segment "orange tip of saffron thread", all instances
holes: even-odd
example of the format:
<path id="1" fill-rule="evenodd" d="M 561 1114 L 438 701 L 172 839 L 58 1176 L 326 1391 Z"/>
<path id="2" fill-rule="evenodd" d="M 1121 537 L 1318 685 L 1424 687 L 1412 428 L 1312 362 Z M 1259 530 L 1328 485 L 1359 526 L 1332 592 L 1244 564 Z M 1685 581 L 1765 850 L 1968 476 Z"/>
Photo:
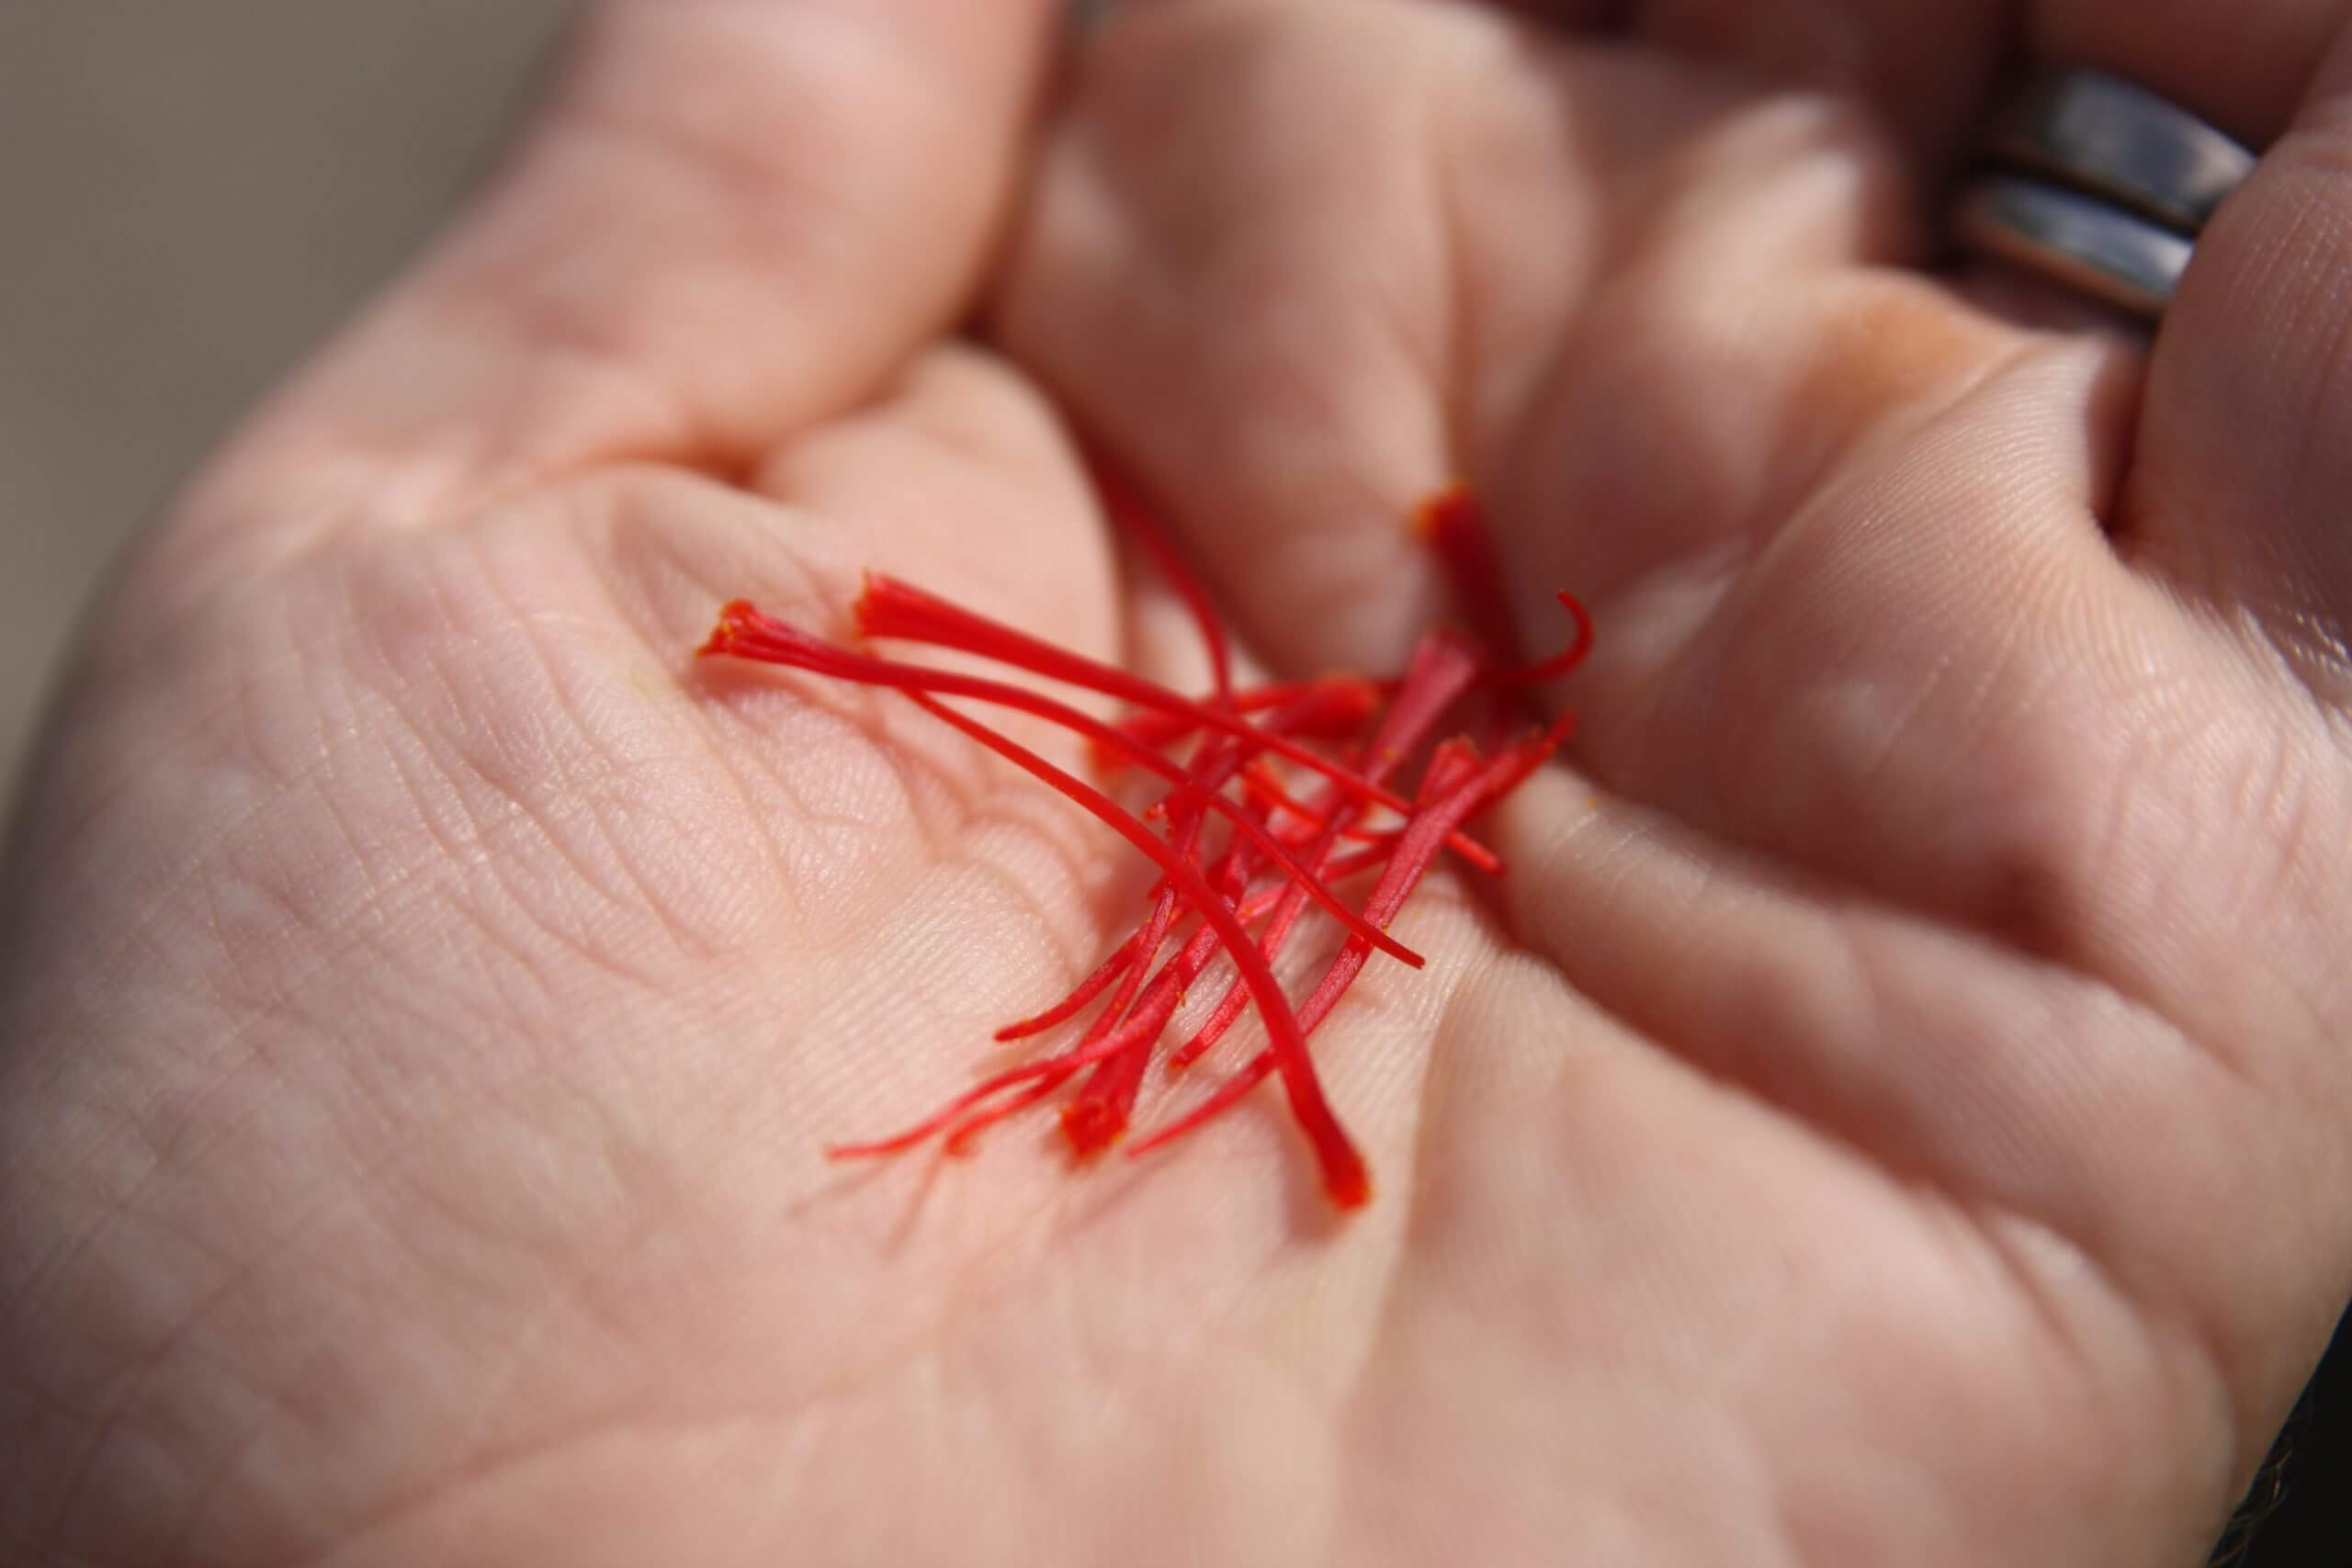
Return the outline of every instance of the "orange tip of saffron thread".
<path id="1" fill-rule="evenodd" d="M 1453 479 L 1427 495 L 1410 510 L 1408 521 L 1408 532 L 1419 540 L 1432 539 L 1461 522 L 1464 513 L 1476 506 L 1475 497 L 1465 481 Z"/>
<path id="2" fill-rule="evenodd" d="M 1338 1170 L 1328 1173 L 1325 1188 L 1328 1198 L 1334 1207 L 1343 1212 L 1351 1212 L 1367 1206 L 1373 1199 L 1373 1185 L 1368 1168 L 1359 1157 L 1345 1162 Z"/>
<path id="3" fill-rule="evenodd" d="M 1572 592 L 1561 589 L 1556 597 L 1574 621 L 1575 633 L 1568 647 L 1551 658 L 1518 669 L 1495 671 L 1486 676 L 1484 683 L 1491 687 L 1514 688 L 1535 684 L 1560 677 L 1578 666 L 1590 651 L 1594 637 L 1594 625 L 1589 612 Z"/>

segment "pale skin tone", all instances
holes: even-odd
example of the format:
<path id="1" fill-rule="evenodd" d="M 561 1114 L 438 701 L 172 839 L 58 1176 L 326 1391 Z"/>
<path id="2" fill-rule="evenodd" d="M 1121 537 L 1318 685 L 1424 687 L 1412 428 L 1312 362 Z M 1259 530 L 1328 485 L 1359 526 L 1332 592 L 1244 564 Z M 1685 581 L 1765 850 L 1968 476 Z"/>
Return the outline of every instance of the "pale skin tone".
<path id="1" fill-rule="evenodd" d="M 1616 35 L 1436 3 L 1142 4 L 1091 45 L 1038 124 L 1052 6 L 639 0 L 586 27 L 548 113 L 466 223 L 200 477 L 97 612 L 16 829 L 0 940 L 0 1557 L 37 1563 L 1490 1562 L 2193 1564 L 2352 1291 L 2352 882 L 2351 407 L 2340 280 L 2352 265 L 2352 47 L 2335 5 L 2068 5 L 1939 4 L 1657 5 Z M 1335 1221 L 1272 1092 L 1167 1156 L 1072 1174 L 1038 1128 L 1010 1127 L 967 1163 L 830 1168 L 821 1144 L 890 1130 L 994 1060 L 987 1030 L 1050 1000 L 1135 919 L 1140 879 L 1109 835 L 905 705 L 685 657 L 732 594 L 836 630 L 863 569 L 892 570 L 1079 649 L 1197 681 L 1179 619 L 1119 558 L 1073 457 L 1075 422 L 1153 487 L 1264 668 L 1393 663 L 1439 595 L 1398 525 L 1415 498 L 1460 473 L 1491 499 L 1532 647 L 1563 635 L 1550 590 L 1584 593 L 1601 626 L 1569 757 L 1482 828 L 1512 863 L 1500 885 L 1446 872 L 1397 924 L 1429 971 L 1378 964 L 1317 1040 L 1332 1097 L 1374 1163 L 1376 1202 Z M 1926 274 L 1917 220 L 2008 51 L 2108 64 L 2273 150 L 2220 220 L 2154 344 L 2011 279 Z M 996 348 L 949 341 L 978 303 Z"/>

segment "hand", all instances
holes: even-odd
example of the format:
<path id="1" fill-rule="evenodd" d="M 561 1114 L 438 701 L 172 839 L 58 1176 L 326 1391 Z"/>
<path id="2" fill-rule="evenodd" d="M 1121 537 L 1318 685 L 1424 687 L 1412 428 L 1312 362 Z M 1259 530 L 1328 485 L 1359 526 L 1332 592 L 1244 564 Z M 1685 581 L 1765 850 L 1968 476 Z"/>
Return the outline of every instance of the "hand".
<path id="1" fill-rule="evenodd" d="M 1100 38 L 1009 275 L 1001 336 L 1190 524 L 1247 636 L 1286 665 L 1391 660 L 1442 597 L 1397 517 L 1457 472 L 1493 504 L 1531 647 L 1558 635 L 1552 590 L 1587 595 L 1600 626 L 1572 761 L 1493 829 L 1514 868 L 1424 1043 L 1325 1052 L 1356 1111 L 1386 1088 L 1376 1145 L 1400 1234 L 1332 1389 L 1344 1391 L 1329 1539 L 1426 1561 L 2195 1563 L 2352 1290 L 2352 1103 L 2351 876 L 2352 426 L 2341 281 L 2352 258 L 2352 45 L 2338 6 L 2041 4 L 2011 39 L 1995 6 L 1657 5 L 1615 33 L 1566 16 L 1551 30 L 1458 6 L 1171 3 L 1132 8 Z M 2014 53 L 2116 70 L 2272 151 L 2209 231 L 2152 354 L 2064 298 L 1980 269 L 1928 276 L 1939 186 Z"/>
<path id="2" fill-rule="evenodd" d="M 2188 1562 L 2251 1462 L 2346 1280 L 2332 857 L 2348 784 L 2325 659 L 2345 583 L 2314 427 L 2233 390 L 2135 534 L 2132 566 L 2095 532 L 2097 462 L 2134 406 L 2129 351 L 2028 339 L 1911 281 L 1903 344 L 1855 332 L 1742 408 L 1801 412 L 1821 451 L 1733 527 L 1702 493 L 1623 525 L 1537 536 L 1605 465 L 1562 418 L 1572 277 L 1491 440 L 1412 442 L 1317 412 L 1339 395 L 1465 429 L 1472 401 L 1429 381 L 1319 363 L 1393 300 L 1294 241 L 1257 254 L 1329 284 L 1332 321 L 1265 367 L 1204 362 L 1260 336 L 1196 273 L 1109 273 L 1088 235 L 1057 231 L 1093 193 L 1106 239 L 1136 235 L 1162 184 L 1057 160 L 1012 274 L 1006 335 L 1174 504 L 1260 644 L 1284 660 L 1391 651 L 1428 591 L 1374 570 L 1396 513 L 1466 464 L 1491 486 L 1534 592 L 1600 597 L 1614 650 L 1578 687 L 1593 784 L 1554 780 L 1495 828 L 1517 863 L 1498 912 L 1433 888 L 1405 922 L 1433 974 L 1369 976 L 1319 1038 L 1337 1100 L 1369 1148 L 1385 1200 L 1326 1231 L 1277 1115 L 1236 1119 L 1161 1161 L 1075 1178 L 1006 1136 L 977 1163 L 844 1175 L 820 1144 L 887 1128 L 948 1087 L 990 1027 L 1048 998 L 1129 914 L 1114 850 L 1027 783 L 944 738 L 922 716 L 764 678 L 684 666 L 718 598 L 750 592 L 825 622 L 868 566 L 1103 654 L 1153 642 L 1149 603 L 1129 603 L 1064 434 L 1037 394 L 987 355 L 936 341 L 979 276 L 1044 48 L 1044 16 L 907 0 L 821 11 L 638 0 L 585 36 L 557 108 L 466 228 L 201 480 L 98 615 L 15 840 L 0 936 L 0 1538 L 17 1555 L 128 1562 L 1308 1561 L 1321 1554 Z M 1147 61 L 1223 191 L 1259 154 L 1218 160 L 1208 81 L 1173 69 L 1195 48 L 1290 38 L 1300 87 L 1349 88 L 1368 57 L 1304 47 L 1327 22 L 1170 8 L 1089 68 Z M 1166 369 L 1187 447 L 1080 372 L 1074 337 L 1168 284 L 1203 326 L 1195 357 L 1136 334 L 1124 374 Z M 1436 7 L 1364 7 L 1392 86 L 1483 51 L 1492 85 L 1555 112 L 1549 64 Z M 1739 95 L 1653 62 L 1658 148 L 1695 134 Z M 1283 486 L 1290 460 L 1355 478 L 1342 549 L 1286 541 L 1325 513 Z M 2317 407 L 2283 327 L 2206 333 Z M 1886 375 L 1816 431 L 1862 345 Z M 1178 231 L 1248 251 L 1247 209 Z M 1109 85 L 1082 101 L 1067 147 L 1123 110 Z M 2259 254 L 2267 208 L 2249 186 L 2232 220 Z M 1266 527 L 1219 536 L 1227 483 Z M 2232 529 L 2184 525 L 2199 494 L 2228 500 Z M 1737 477 L 1712 443 L 1668 473 Z M 1598 188 L 1526 169 L 1529 199 Z M 2219 231 L 2199 265 L 2221 289 L 2234 253 Z"/>

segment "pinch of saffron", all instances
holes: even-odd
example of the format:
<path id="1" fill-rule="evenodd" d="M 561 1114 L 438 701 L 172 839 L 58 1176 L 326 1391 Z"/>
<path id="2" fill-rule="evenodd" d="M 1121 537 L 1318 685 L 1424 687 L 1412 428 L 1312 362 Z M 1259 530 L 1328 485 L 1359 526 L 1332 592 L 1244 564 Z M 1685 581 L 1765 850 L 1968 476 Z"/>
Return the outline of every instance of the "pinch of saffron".
<path id="1" fill-rule="evenodd" d="M 1191 699 L 887 579 L 870 578 L 857 612 L 865 634 L 955 648 L 1125 700 L 1138 709 L 1110 725 L 1028 689 L 865 656 L 732 603 L 701 652 L 758 659 L 845 681 L 890 688 L 1068 797 L 1126 839 L 1159 869 L 1142 923 L 1058 1003 L 999 1032 L 999 1039 L 1025 1038 L 1069 1021 L 1109 993 L 1075 1045 L 987 1077 L 917 1123 L 889 1137 L 829 1148 L 836 1159 L 889 1155 L 935 1138 L 949 1156 L 966 1153 L 987 1129 L 1087 1076 L 1060 1112 L 1062 1133 L 1077 1158 L 1097 1156 L 1126 1134 L 1147 1071 L 1188 990 L 1221 954 L 1236 971 L 1205 1025 L 1166 1057 L 1171 1069 L 1198 1057 L 1254 1001 L 1267 1033 L 1263 1049 L 1201 1101 L 1126 1146 L 1142 1156 L 1199 1129 L 1277 1073 L 1330 1201 L 1343 1210 L 1369 1201 L 1369 1173 L 1325 1097 L 1306 1043 L 1352 986 L 1374 948 L 1396 949 L 1385 931 L 1448 846 L 1477 863 L 1493 857 L 1461 830 L 1472 818 L 1515 789 L 1570 732 L 1566 716 L 1538 734 L 1510 739 L 1510 704 L 1480 698 L 1464 720 L 1490 739 L 1491 756 L 1460 739 L 1436 745 L 1407 804 L 1388 781 L 1466 695 L 1522 688 L 1572 670 L 1591 647 L 1591 619 L 1571 595 L 1560 595 L 1577 627 L 1568 649 L 1532 666 L 1503 663 L 1442 637 L 1425 638 L 1404 676 L 1382 681 L 1350 675 L 1236 689 L 1223 631 L 1205 593 L 1130 486 L 1102 469 L 1104 504 L 1184 601 L 1208 654 L 1214 691 Z M 1168 793 L 1145 814 L 1164 822 L 1164 837 L 1089 785 L 939 698 L 991 703 L 1048 719 L 1083 739 L 1104 766 L 1142 766 L 1165 781 Z M 1494 648 L 1510 647 L 1498 575 L 1475 499 L 1458 491 L 1427 502 L 1415 523 L 1455 573 L 1458 600 Z M 1272 970 L 1311 898 L 1349 928 L 1340 948 L 1300 1004 L 1291 1003 Z M 1333 884 L 1372 874 L 1360 912 L 1336 897 Z M 1305 797 L 1274 757 L 1323 781 Z M 1297 744 L 1306 737 L 1340 743 L 1339 761 Z M 1199 742 L 1182 765 L 1160 751 L 1191 736 Z M 1212 816 L 1227 824 L 1212 857 L 1205 829 Z M 1365 823 L 1375 807 L 1399 813 L 1398 827 Z"/>

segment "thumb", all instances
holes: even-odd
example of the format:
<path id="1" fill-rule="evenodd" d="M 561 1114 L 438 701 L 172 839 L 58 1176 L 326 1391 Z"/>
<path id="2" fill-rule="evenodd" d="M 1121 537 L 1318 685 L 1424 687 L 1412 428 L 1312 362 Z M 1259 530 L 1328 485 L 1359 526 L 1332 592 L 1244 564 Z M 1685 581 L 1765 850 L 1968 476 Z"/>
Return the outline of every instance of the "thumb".
<path id="1" fill-rule="evenodd" d="M 1060 8 L 1041 0 L 602 0 L 583 18 L 544 104 L 472 210 L 259 419 L 182 509 L 191 528 L 298 527 L 356 515 L 401 522 L 439 516 L 497 491 L 594 462 L 649 458 L 740 468 L 791 430 L 845 406 L 966 306 L 1013 178 L 1024 122 Z"/>

